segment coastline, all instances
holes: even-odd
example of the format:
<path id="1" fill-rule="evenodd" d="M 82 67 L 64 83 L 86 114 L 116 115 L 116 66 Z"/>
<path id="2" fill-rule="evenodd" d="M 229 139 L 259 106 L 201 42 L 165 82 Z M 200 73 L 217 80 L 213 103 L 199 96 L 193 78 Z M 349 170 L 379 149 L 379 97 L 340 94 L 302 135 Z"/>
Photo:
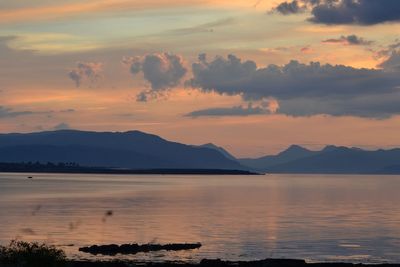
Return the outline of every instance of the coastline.
<path id="1" fill-rule="evenodd" d="M 232 169 L 216 169 L 176 168 L 162 168 L 140 169 L 127 169 L 103 167 L 93 167 L 74 165 L 47 163 L 49 164 L 33 163 L 0 163 L 0 173 L 55 173 L 78 174 L 130 174 L 153 175 L 264 175 L 259 173 L 248 170 Z"/>
<path id="2" fill-rule="evenodd" d="M 131 175 L 129 174 L 136 175 L 265 175 L 260 173 L 239 170 L 199 169 L 155 169 L 133 170 L 125 170 L 103 169 L 88 169 L 86 170 L 4 170 L 0 170 L 0 173 L 39 173 L 48 173 L 71 174 L 100 174 Z"/>
<path id="3" fill-rule="evenodd" d="M 351 267 L 356 266 L 360 267 L 364 266 L 383 267 L 398 267 L 400 264 L 390 263 L 372 264 L 374 263 L 357 263 L 335 262 L 325 262 L 309 263 L 304 260 L 294 259 L 269 259 L 249 261 L 225 261 L 218 259 L 203 259 L 200 263 L 174 262 L 145 262 L 123 261 L 84 261 L 74 260 L 68 261 L 62 266 L 69 267 L 137 267 L 178 267 Z M 15 267 L 13 266 L 6 266 L 9 267 Z"/>

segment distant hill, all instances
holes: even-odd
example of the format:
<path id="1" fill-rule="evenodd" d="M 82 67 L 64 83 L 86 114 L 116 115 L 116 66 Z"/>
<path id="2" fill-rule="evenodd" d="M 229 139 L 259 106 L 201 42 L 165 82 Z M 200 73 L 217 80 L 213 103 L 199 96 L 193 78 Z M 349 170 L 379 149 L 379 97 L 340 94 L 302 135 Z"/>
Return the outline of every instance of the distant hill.
<path id="1" fill-rule="evenodd" d="M 257 170 L 272 173 L 308 173 L 364 174 L 375 174 L 379 173 L 384 174 L 400 174 L 400 149 L 383 150 L 369 151 L 358 148 L 352 148 L 332 146 L 328 146 L 319 151 L 311 151 L 299 146 L 291 146 L 286 150 L 274 156 L 268 156 L 256 159 L 242 159 L 238 161 L 244 165 Z"/>
<path id="2" fill-rule="evenodd" d="M 54 131 L 22 134 L 0 134 L 0 162 L 74 162 L 83 166 L 107 167 L 137 169 L 157 168 L 186 169 L 247 169 L 234 160 L 229 159 L 217 150 L 205 147 L 197 147 L 168 141 L 157 136 L 138 131 L 118 132 L 95 132 L 71 130 Z"/>
<path id="3" fill-rule="evenodd" d="M 318 152 L 311 151 L 307 149 L 297 145 L 293 145 L 276 155 L 270 155 L 259 158 L 253 159 L 249 158 L 239 159 L 240 163 L 253 169 L 264 171 L 268 170 L 271 167 L 280 164 L 287 163 L 291 161 L 309 156 L 310 156 Z"/>
<path id="4" fill-rule="evenodd" d="M 115 168 L 135 170 L 154 169 L 191 169 L 236 170 L 250 170 L 269 173 L 326 173 L 349 174 L 400 174 L 400 149 L 368 151 L 364 149 L 333 146 L 328 146 L 318 151 L 313 151 L 297 145 L 293 145 L 278 154 L 253 159 L 249 158 L 237 159 L 223 148 L 210 143 L 199 146 L 187 145 L 166 140 L 158 136 L 138 131 L 118 132 L 97 132 L 69 130 L 43 132 L 22 134 L 17 133 L 7 134 L 0 134 L 0 162 L 8 163 L 37 162 L 68 163 L 72 162 L 87 167 Z"/>

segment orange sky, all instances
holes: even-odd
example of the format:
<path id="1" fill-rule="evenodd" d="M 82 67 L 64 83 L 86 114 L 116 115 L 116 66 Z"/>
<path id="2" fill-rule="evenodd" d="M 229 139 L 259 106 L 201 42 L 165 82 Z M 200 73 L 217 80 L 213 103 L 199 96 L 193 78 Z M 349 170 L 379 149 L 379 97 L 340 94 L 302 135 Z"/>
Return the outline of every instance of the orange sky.
<path id="1" fill-rule="evenodd" d="M 207 53 L 210 63 L 215 56 L 233 54 L 244 60 L 253 60 L 259 69 L 271 64 L 281 66 L 295 59 L 304 63 L 315 62 L 341 64 L 355 68 L 381 69 L 380 64 L 390 57 L 389 51 L 398 40 L 395 32 L 400 32 L 400 23 L 377 23 L 373 25 L 332 25 L 316 24 L 308 21 L 309 12 L 288 16 L 269 12 L 282 1 L 215 1 L 211 0 L 173 1 L 154 0 L 150 1 L 121 0 L 105 1 L 53 1 L 41 0 L 34 3 L 24 0 L 17 3 L 6 3 L 0 11 L 0 132 L 28 132 L 53 129 L 60 124 L 74 129 L 119 131 L 136 129 L 154 133 L 171 140 L 194 144 L 213 142 L 226 148 L 237 156 L 258 156 L 277 152 L 292 144 L 301 144 L 311 148 L 319 148 L 327 144 L 332 144 L 370 148 L 399 146 L 400 118 L 395 110 L 389 116 L 380 118 L 358 115 L 354 112 L 349 115 L 321 114 L 293 116 L 281 114 L 269 114 L 188 117 L 184 115 L 194 111 L 218 108 L 240 107 L 246 110 L 250 103 L 254 107 L 263 109 L 262 101 L 250 101 L 241 94 L 226 95 L 187 87 L 184 83 L 194 76 L 191 68 L 200 53 Z M 146 55 L 160 55 L 164 52 L 179 56 L 182 65 L 187 71 L 177 82 L 155 91 L 141 69 L 137 74 L 130 73 L 130 65 L 122 62 L 124 58 L 136 57 L 143 61 Z M 355 45 L 339 40 L 352 35 L 359 37 L 365 42 Z M 147 102 L 137 102 L 137 95 L 141 92 L 151 92 Z M 272 95 L 278 104 L 286 100 Z M 334 42 L 323 42 L 331 39 L 338 40 Z"/>

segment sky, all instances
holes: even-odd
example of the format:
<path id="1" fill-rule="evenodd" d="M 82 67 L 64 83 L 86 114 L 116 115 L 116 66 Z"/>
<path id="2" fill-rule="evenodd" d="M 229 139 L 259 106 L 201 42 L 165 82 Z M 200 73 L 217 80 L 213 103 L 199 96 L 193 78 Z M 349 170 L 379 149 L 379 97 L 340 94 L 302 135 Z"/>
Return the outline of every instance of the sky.
<path id="1" fill-rule="evenodd" d="M 150 0 L 146 1 L 128 0 L 17 0 L 12 1 L 0 1 L 0 132 L 32 132 L 63 129 L 106 131 L 139 130 L 159 135 L 169 140 L 191 144 L 213 143 L 224 147 L 237 157 L 255 157 L 279 152 L 292 144 L 298 144 L 315 150 L 330 144 L 361 147 L 367 149 L 400 147 L 400 22 L 400 1 L 396 0 L 229 0 Z"/>

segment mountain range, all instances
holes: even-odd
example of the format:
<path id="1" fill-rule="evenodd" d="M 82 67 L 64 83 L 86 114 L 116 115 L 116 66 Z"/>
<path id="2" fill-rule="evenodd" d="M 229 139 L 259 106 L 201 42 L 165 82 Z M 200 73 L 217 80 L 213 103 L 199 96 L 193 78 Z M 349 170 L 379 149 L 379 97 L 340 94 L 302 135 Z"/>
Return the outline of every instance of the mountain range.
<path id="1" fill-rule="evenodd" d="M 282 152 L 275 155 L 266 156 L 259 158 L 251 159 L 247 158 L 237 160 L 242 164 L 258 171 L 273 173 L 315 173 L 338 174 L 389 174 L 400 173 L 400 148 L 385 150 L 381 149 L 373 151 L 365 150 L 353 147 L 351 148 L 340 146 L 336 146 L 330 145 L 318 151 L 313 151 L 297 145 L 293 145 Z"/>
<path id="2" fill-rule="evenodd" d="M 198 146 L 183 144 L 166 140 L 158 136 L 138 131 L 116 132 L 96 132 L 72 130 L 59 130 L 24 134 L 18 133 L 0 134 L 0 162 L 8 163 L 31 162 L 52 163 L 67 162 L 73 162 L 82 166 L 127 169 L 197 169 L 248 170 L 269 173 L 294 173 L 361 174 L 400 174 L 400 149 L 380 150 L 371 151 L 355 148 L 328 145 L 321 150 L 315 151 L 297 145 L 293 145 L 276 155 L 269 155 L 258 158 L 247 158 L 237 159 L 225 149 L 210 143 Z"/>
<path id="3" fill-rule="evenodd" d="M 71 130 L 54 131 L 22 134 L 0 134 L 0 162 L 73 162 L 83 166 L 107 167 L 137 169 L 158 169 L 162 168 L 179 169 L 230 169 L 243 170 L 248 168 L 241 165 L 238 161 L 227 158 L 215 149 L 204 146 L 194 146 L 168 141 L 157 136 L 138 131 L 118 132 L 94 132 Z"/>

